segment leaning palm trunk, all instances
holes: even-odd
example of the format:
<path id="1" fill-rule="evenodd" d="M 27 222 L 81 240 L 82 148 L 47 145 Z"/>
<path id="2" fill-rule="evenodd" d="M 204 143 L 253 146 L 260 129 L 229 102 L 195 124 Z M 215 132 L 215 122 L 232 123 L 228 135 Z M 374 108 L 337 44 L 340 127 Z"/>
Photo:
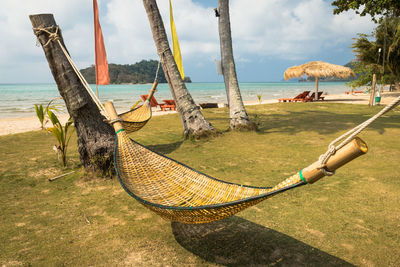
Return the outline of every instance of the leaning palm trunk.
<path id="1" fill-rule="evenodd" d="M 171 90 L 172 95 L 175 100 L 177 105 L 177 109 L 181 116 L 184 128 L 184 133 L 186 137 L 191 136 L 197 137 L 206 136 L 215 132 L 214 128 L 205 118 L 189 93 L 182 79 L 173 56 L 170 48 L 162 19 L 155 0 L 142 0 L 149 19 L 152 32 L 156 47 L 162 63 L 162 67 Z"/>
<path id="2" fill-rule="evenodd" d="M 230 112 L 230 128 L 234 130 L 237 129 L 247 129 L 254 130 L 256 129 L 255 124 L 250 121 L 244 106 L 239 88 L 233 54 L 229 12 L 229 0 L 218 0 L 219 20 L 219 28 L 220 44 L 221 54 L 222 68 Z"/>
<path id="3" fill-rule="evenodd" d="M 29 16 L 36 35 L 39 41 L 42 45 L 43 50 L 56 83 L 60 94 L 64 100 L 68 111 L 73 120 L 77 136 L 78 149 L 80 156 L 80 160 L 85 169 L 91 171 L 100 171 L 108 175 L 113 169 L 113 145 L 115 141 L 115 136 L 112 127 L 104 121 L 104 118 L 88 93 L 85 89 L 62 50 L 58 42 L 49 40 L 49 34 L 39 29 L 46 29 L 56 33 L 57 25 L 52 14 L 38 14 Z M 61 44 L 65 47 L 60 28 L 58 31 L 58 38 Z"/>

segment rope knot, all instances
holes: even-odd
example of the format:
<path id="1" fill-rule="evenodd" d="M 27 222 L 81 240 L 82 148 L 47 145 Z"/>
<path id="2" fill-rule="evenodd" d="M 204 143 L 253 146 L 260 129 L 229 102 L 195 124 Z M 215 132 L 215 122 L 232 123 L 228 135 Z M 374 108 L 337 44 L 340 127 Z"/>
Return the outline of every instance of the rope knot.
<path id="1" fill-rule="evenodd" d="M 330 145 L 328 149 L 328 152 L 329 156 L 326 161 L 328 160 L 330 156 L 334 155 L 336 152 L 336 147 L 334 145 Z"/>
<path id="2" fill-rule="evenodd" d="M 326 176 L 331 176 L 335 174 L 335 171 L 329 171 L 326 164 L 330 157 L 335 154 L 337 150 L 335 146 L 333 144 L 329 145 L 328 149 L 325 154 L 320 155 L 319 159 L 319 163 L 320 165 L 316 168 L 322 171 Z"/>
<path id="3" fill-rule="evenodd" d="M 329 171 L 327 168 L 326 164 L 322 164 L 324 165 L 320 165 L 320 166 L 316 168 L 320 170 L 324 173 L 325 176 L 331 176 L 335 174 L 335 171 Z"/>
<path id="4" fill-rule="evenodd" d="M 57 26 L 50 26 L 52 27 L 42 28 L 34 28 L 34 33 L 37 37 L 40 44 L 39 37 L 40 33 L 43 32 L 47 33 L 48 35 L 48 39 L 46 43 L 41 45 L 44 47 L 45 47 L 50 44 L 50 42 L 54 41 L 54 42 L 59 40 L 59 34 L 58 36 L 59 27 Z M 54 32 L 50 31 L 53 30 L 55 27 L 55 31 Z"/>
<path id="5" fill-rule="evenodd" d="M 169 50 L 171 48 L 167 47 L 169 48 L 166 48 L 162 51 L 159 53 L 158 54 L 161 60 L 162 60 L 162 56 L 163 57 L 165 52 Z"/>

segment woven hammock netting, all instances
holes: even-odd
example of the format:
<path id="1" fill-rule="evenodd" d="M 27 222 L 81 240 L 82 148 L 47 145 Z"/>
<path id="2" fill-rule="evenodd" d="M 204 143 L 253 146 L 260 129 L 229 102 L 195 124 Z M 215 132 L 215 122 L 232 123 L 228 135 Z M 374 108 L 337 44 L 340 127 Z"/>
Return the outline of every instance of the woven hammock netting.
<path id="1" fill-rule="evenodd" d="M 144 104 L 141 106 L 121 114 L 119 114 L 119 116 L 122 121 L 121 122 L 123 126 L 128 133 L 131 133 L 139 130 L 146 125 L 146 123 L 150 120 L 152 116 L 152 112 L 150 104 L 150 102 L 146 100 Z"/>
<path id="2" fill-rule="evenodd" d="M 125 131 L 118 131 L 117 136 L 117 142 L 115 148 L 115 163 L 118 176 L 123 187 L 128 193 L 142 204 L 162 217 L 169 220 L 192 224 L 207 223 L 228 217 L 244 209 L 254 205 L 275 194 L 305 184 L 300 178 L 298 174 L 294 175 L 272 188 L 268 187 L 255 187 L 230 183 L 215 179 L 174 160 L 153 151 L 130 139 Z"/>

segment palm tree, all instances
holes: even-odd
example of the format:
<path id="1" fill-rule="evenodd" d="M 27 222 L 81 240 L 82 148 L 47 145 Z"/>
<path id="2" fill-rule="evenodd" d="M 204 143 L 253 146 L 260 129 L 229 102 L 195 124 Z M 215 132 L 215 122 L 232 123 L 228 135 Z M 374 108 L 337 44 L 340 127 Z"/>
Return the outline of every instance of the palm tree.
<path id="1" fill-rule="evenodd" d="M 173 56 L 170 48 L 162 19 L 155 0 L 143 0 L 143 2 L 149 21 L 156 47 L 162 63 L 162 67 L 171 90 L 172 95 L 176 102 L 178 111 L 180 113 L 184 128 L 184 135 L 188 137 L 192 136 L 198 138 L 198 137 L 207 136 L 215 133 L 215 129 L 205 118 L 189 93 L 182 79 Z"/>
<path id="2" fill-rule="evenodd" d="M 233 54 L 232 42 L 229 12 L 229 0 L 218 0 L 219 26 L 220 45 L 222 64 L 222 68 L 230 112 L 230 128 L 234 130 L 239 129 L 257 130 L 255 124 L 251 122 L 245 109 L 242 99 L 239 87 L 238 82 Z"/>
<path id="3" fill-rule="evenodd" d="M 86 90 L 57 42 L 53 41 L 49 41 L 49 34 L 42 30 L 33 30 L 42 45 L 43 50 L 54 78 L 57 84 L 59 92 L 65 102 L 68 111 L 74 123 L 77 136 L 78 149 L 80 156 L 80 160 L 85 169 L 91 171 L 99 171 L 106 175 L 113 170 L 113 148 L 115 140 L 115 136 L 113 128 L 105 122 L 98 108 Z M 34 29 L 39 27 L 47 29 L 54 33 L 58 27 L 52 14 L 38 14 L 29 16 Z M 60 28 L 58 29 L 58 36 L 60 43 L 65 47 Z"/>
<path id="4" fill-rule="evenodd" d="M 372 35 L 363 34 L 359 34 L 352 46 L 356 55 L 357 60 L 359 61 L 359 65 L 365 68 L 377 69 L 380 68 L 380 71 L 383 76 L 384 82 L 395 83 L 397 88 L 399 83 L 400 69 L 400 17 L 386 17 L 381 19 L 378 25 Z M 358 83 L 364 81 L 364 72 L 356 81 Z M 383 56 L 379 51 L 383 51 Z"/>

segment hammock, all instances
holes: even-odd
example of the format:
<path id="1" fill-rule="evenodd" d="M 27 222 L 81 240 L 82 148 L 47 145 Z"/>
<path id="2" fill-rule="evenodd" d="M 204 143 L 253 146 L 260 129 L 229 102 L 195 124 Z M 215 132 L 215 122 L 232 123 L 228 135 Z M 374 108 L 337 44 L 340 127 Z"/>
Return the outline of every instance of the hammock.
<path id="1" fill-rule="evenodd" d="M 260 202 L 274 195 L 293 188 L 314 182 L 325 175 L 325 170 L 319 167 L 319 161 L 313 164 L 273 187 L 258 187 L 236 184 L 222 181 L 199 172 L 179 162 L 153 151 L 129 138 L 122 125 L 117 120 L 113 125 L 116 131 L 116 142 L 114 154 L 115 167 L 121 184 L 126 192 L 142 204 L 162 217 L 169 220 L 192 224 L 207 223 L 228 217 Z M 336 152 L 329 160 L 325 166 L 328 171 L 333 171 L 353 159 L 367 152 L 367 147 L 361 139 L 357 138 Z M 117 114 L 111 102 L 107 102 L 105 106 L 111 118 L 116 118 Z"/>
<path id="2" fill-rule="evenodd" d="M 230 216 L 281 192 L 309 183 L 313 183 L 326 175 L 333 175 L 335 170 L 357 157 L 366 153 L 368 149 L 365 143 L 360 139 L 354 137 L 380 116 L 397 106 L 400 102 L 400 96 L 375 115 L 331 142 L 328 151 L 322 155 L 318 161 L 303 169 L 298 173 L 288 178 L 274 187 L 256 187 L 225 182 L 199 172 L 185 165 L 149 149 L 130 139 L 127 135 L 126 127 L 131 131 L 135 131 L 144 126 L 151 116 L 151 110 L 146 112 L 149 104 L 147 99 L 143 106 L 125 113 L 119 118 L 111 102 L 106 102 L 106 109 L 91 89 L 59 40 L 57 26 L 54 32 L 49 31 L 54 27 L 47 28 L 34 28 L 37 37 L 42 32 L 48 33 L 49 37 L 46 46 L 52 41 L 57 42 L 87 91 L 115 129 L 117 141 L 115 147 L 114 158 L 116 170 L 121 184 L 126 192 L 148 208 L 164 218 L 179 222 L 196 224 L 216 221 Z M 333 145 L 344 139 L 338 146 Z"/>
<path id="3" fill-rule="evenodd" d="M 157 86 L 157 81 L 154 81 L 153 85 L 149 93 L 147 98 L 142 106 L 133 109 L 127 112 L 118 115 L 124 128 L 127 132 L 127 133 L 131 133 L 139 130 L 144 126 L 145 126 L 152 116 L 152 112 L 150 102 L 150 100 L 154 94 L 155 91 Z M 158 74 L 158 69 L 157 72 Z"/>
<path id="4" fill-rule="evenodd" d="M 133 109 L 124 113 L 118 114 L 121 119 L 121 123 L 128 133 L 131 133 L 139 130 L 151 119 L 152 115 L 152 113 L 150 105 L 148 100 L 146 100 L 144 104 L 144 105 L 141 106 Z"/>
<path id="5" fill-rule="evenodd" d="M 149 120 L 151 119 L 152 115 L 151 105 L 150 103 L 153 96 L 156 90 L 158 83 L 157 82 L 161 63 L 161 59 L 158 64 L 154 80 L 152 87 L 149 92 L 147 98 L 142 106 L 133 109 L 125 113 L 119 114 L 119 117 L 123 126 L 127 133 L 131 133 L 139 130 L 146 125 Z"/>

